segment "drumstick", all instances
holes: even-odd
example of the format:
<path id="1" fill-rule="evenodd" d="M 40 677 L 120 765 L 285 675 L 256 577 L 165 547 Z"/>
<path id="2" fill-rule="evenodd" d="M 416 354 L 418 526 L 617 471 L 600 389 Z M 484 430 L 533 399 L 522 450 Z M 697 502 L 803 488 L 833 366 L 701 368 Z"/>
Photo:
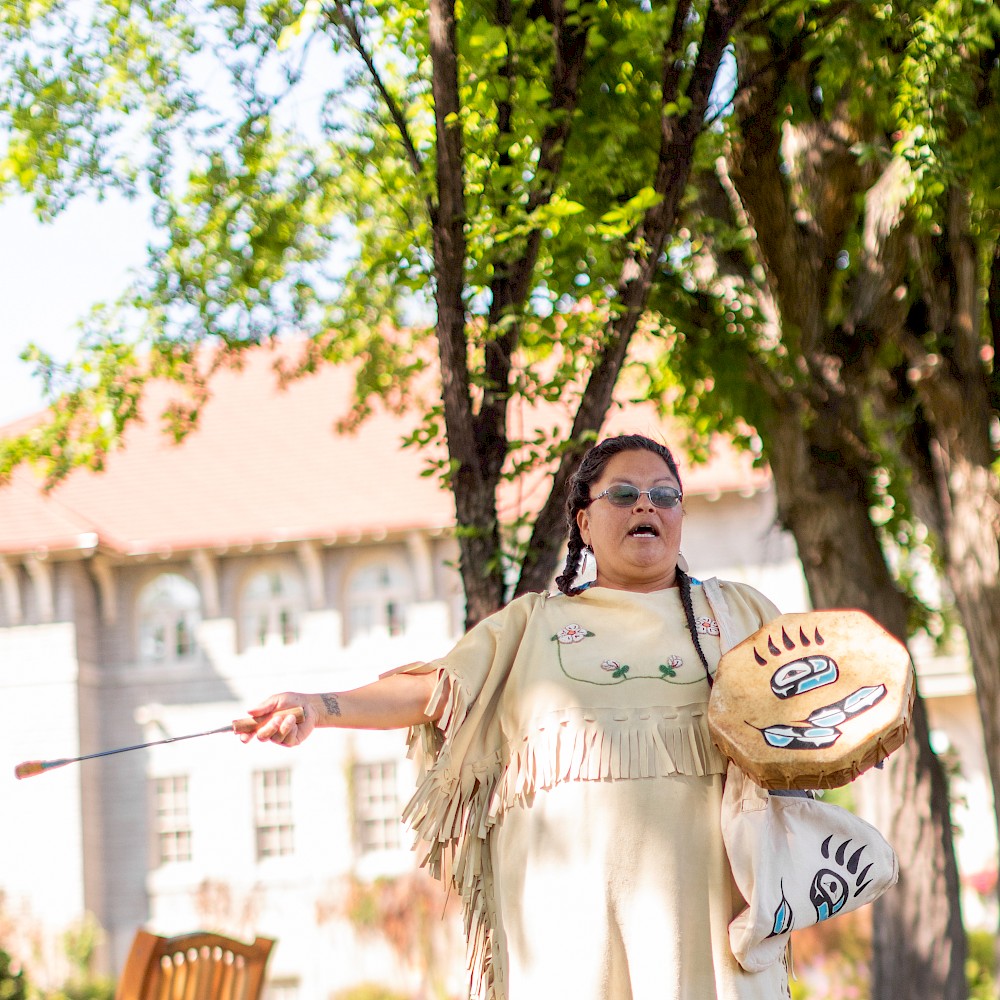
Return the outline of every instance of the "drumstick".
<path id="1" fill-rule="evenodd" d="M 255 732 L 261 724 L 257 719 L 246 717 L 234 720 L 229 725 L 208 731 L 167 738 L 135 745 L 101 751 L 76 757 L 47 760 L 28 761 L 18 764 L 15 768 L 16 779 L 26 778 L 76 762 L 150 747 L 225 732 L 243 734 Z M 272 714 L 291 714 L 299 724 L 304 720 L 304 711 L 300 706 L 295 708 L 277 712 Z"/>

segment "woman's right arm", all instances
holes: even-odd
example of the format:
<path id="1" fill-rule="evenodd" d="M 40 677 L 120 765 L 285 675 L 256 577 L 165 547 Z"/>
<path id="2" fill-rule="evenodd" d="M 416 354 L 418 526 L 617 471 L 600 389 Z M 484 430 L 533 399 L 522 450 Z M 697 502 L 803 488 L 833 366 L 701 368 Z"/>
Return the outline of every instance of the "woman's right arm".
<path id="1" fill-rule="evenodd" d="M 424 673 L 391 673 L 370 684 L 349 691 L 308 694 L 289 692 L 273 695 L 249 710 L 249 715 L 259 722 L 256 732 L 240 735 L 244 744 L 253 738 L 288 746 L 299 745 L 317 727 L 329 727 L 363 729 L 387 729 L 402 728 L 438 721 L 441 711 L 430 717 L 424 713 L 437 682 L 437 671 Z M 291 709 L 302 709 L 302 717 L 300 722 Z"/>

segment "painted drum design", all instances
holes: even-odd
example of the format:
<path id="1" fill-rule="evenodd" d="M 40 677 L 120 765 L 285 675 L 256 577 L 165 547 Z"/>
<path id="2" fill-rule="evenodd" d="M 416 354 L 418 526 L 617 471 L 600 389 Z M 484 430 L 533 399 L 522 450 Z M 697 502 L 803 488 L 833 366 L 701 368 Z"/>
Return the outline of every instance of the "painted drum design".
<path id="1" fill-rule="evenodd" d="M 722 655 L 709 703 L 708 724 L 717 747 L 763 788 L 800 789 L 835 787 L 846 784 L 903 744 L 908 728 L 914 693 L 913 667 L 905 647 L 869 616 L 858 610 L 830 610 L 780 616 Z"/>
<path id="2" fill-rule="evenodd" d="M 770 688 L 778 698 L 786 699 L 835 682 L 839 676 L 837 665 L 829 656 L 819 654 L 797 659 L 778 668 L 771 677 Z"/>

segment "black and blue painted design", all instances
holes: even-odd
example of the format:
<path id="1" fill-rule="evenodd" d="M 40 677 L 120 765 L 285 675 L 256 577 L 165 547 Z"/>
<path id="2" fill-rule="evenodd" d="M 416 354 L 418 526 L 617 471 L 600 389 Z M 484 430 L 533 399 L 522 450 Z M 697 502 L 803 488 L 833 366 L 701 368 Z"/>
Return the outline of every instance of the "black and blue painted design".
<path id="1" fill-rule="evenodd" d="M 862 687 L 836 703 L 815 710 L 807 716 L 807 721 L 816 726 L 834 727 L 868 710 L 882 700 L 887 695 L 887 689 L 884 684 Z"/>
<path id="2" fill-rule="evenodd" d="M 819 749 L 833 745 L 842 734 L 836 727 L 806 726 L 779 724 L 763 728 L 761 732 L 768 745 L 781 749 Z"/>
<path id="3" fill-rule="evenodd" d="M 859 896 L 870 883 L 868 876 L 872 866 L 871 862 L 862 868 L 863 857 L 867 844 L 861 844 L 848 855 L 848 849 L 854 842 L 848 838 L 831 852 L 832 834 L 823 842 L 821 850 L 824 858 L 835 862 L 854 882 L 853 889 L 850 881 L 839 871 L 828 868 L 820 868 L 814 877 L 810 891 L 810 898 L 815 908 L 818 922 L 840 912 L 852 896 Z"/>
<path id="4" fill-rule="evenodd" d="M 784 665 L 773 673 L 770 684 L 772 692 L 780 699 L 787 699 L 830 684 L 835 682 L 839 676 L 839 670 L 835 661 L 825 654 L 818 654 L 807 657 L 799 658 Z"/>
<path id="5" fill-rule="evenodd" d="M 767 744 L 773 748 L 793 750 L 815 750 L 832 746 L 843 733 L 838 727 L 843 723 L 867 711 L 883 699 L 888 692 L 884 684 L 861 687 L 840 700 L 814 710 L 803 720 L 757 727 Z M 814 651 L 782 664 L 772 673 L 770 684 L 772 693 L 781 700 L 794 698 L 834 683 L 840 678 L 840 669 L 832 656 Z M 797 652 L 801 647 L 822 646 L 825 641 L 819 629 L 815 628 L 810 638 L 800 626 L 797 641 L 782 626 L 780 640 L 785 652 Z M 769 634 L 765 651 L 771 658 L 783 656 L 783 651 Z M 755 662 L 766 667 L 771 661 L 754 646 Z"/>
<path id="6" fill-rule="evenodd" d="M 774 937 L 787 932 L 793 928 L 794 922 L 794 914 L 792 906 L 785 896 L 783 883 L 781 883 L 782 896 L 778 906 L 775 911 L 771 931 L 767 937 Z"/>
<path id="7" fill-rule="evenodd" d="M 851 898 L 859 896 L 872 883 L 868 876 L 874 864 L 863 864 L 867 844 L 861 843 L 859 847 L 854 840 L 847 838 L 834 848 L 834 835 L 830 834 L 822 843 L 820 850 L 823 861 L 830 863 L 817 868 L 810 885 L 809 898 L 815 910 L 816 922 L 830 918 L 843 910 Z M 795 915 L 792 905 L 785 895 L 784 884 L 782 880 L 780 901 L 774 911 L 771 930 L 767 937 L 774 937 L 790 931 L 795 928 Z"/>

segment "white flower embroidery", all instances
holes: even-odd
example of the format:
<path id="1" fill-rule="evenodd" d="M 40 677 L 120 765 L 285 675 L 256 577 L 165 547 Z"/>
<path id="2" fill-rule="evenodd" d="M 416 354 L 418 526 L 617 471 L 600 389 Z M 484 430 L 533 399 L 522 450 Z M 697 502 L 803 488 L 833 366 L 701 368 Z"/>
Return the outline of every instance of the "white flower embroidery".
<path id="1" fill-rule="evenodd" d="M 720 636 L 720 629 L 718 623 L 713 619 L 709 617 L 699 617 L 695 619 L 696 630 L 698 633 L 716 636 Z"/>
<path id="2" fill-rule="evenodd" d="M 659 665 L 659 670 L 663 679 L 673 678 L 677 676 L 677 671 L 683 664 L 683 659 L 676 654 L 672 654 L 667 657 L 666 662 Z"/>
<path id="3" fill-rule="evenodd" d="M 588 637 L 594 634 L 575 623 L 571 623 L 562 628 L 556 637 L 559 643 L 564 644 L 570 644 L 579 642 Z"/>
<path id="4" fill-rule="evenodd" d="M 600 665 L 603 670 L 610 672 L 620 669 L 620 664 L 613 660 L 607 659 L 602 661 Z"/>

